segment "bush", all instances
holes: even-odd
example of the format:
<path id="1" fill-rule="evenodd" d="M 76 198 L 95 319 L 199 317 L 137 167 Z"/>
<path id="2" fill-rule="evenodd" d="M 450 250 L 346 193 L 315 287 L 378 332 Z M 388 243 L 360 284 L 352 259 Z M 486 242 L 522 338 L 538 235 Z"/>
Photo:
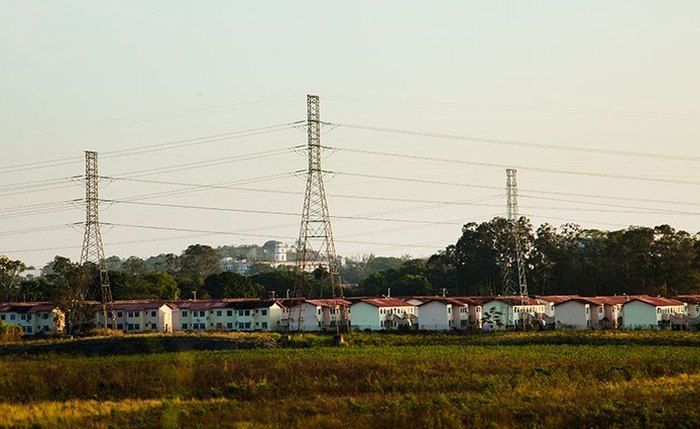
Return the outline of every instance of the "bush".
<path id="1" fill-rule="evenodd" d="M 22 328 L 16 325 L 8 325 L 0 321 L 0 342 L 15 342 L 20 340 L 23 334 Z"/>

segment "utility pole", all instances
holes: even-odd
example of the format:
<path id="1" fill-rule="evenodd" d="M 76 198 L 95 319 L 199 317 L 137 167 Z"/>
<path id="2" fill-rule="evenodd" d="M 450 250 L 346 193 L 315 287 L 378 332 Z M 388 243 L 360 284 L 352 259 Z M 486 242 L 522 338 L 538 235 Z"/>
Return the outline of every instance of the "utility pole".
<path id="1" fill-rule="evenodd" d="M 507 178 L 506 186 L 507 188 L 507 219 L 510 225 L 514 243 L 514 257 L 517 273 L 519 294 L 521 298 L 527 298 L 528 292 L 525 269 L 524 258 L 521 247 L 520 227 L 517 196 L 518 195 L 517 188 L 516 169 L 510 168 L 506 170 Z"/>
<path id="2" fill-rule="evenodd" d="M 86 216 L 84 237 L 81 255 L 81 265 L 92 262 L 98 265 L 100 274 L 102 319 L 103 327 L 108 328 L 107 319 L 109 314 L 112 323 L 111 328 L 116 330 L 116 319 L 113 307 L 113 302 L 110 284 L 105 259 L 103 244 L 100 231 L 99 210 L 98 181 L 99 183 L 97 152 L 91 151 L 85 151 Z"/>
<path id="3" fill-rule="evenodd" d="M 301 330 L 301 306 L 304 293 L 311 293 L 307 285 L 307 270 L 319 268 L 327 270 L 331 294 L 333 299 L 336 322 L 336 331 L 340 333 L 342 324 L 345 331 L 349 330 L 348 321 L 348 309 L 343 303 L 343 293 L 341 285 L 339 269 L 332 232 L 330 217 L 323 181 L 323 171 L 321 167 L 320 120 L 319 96 L 307 95 L 307 107 L 308 165 L 307 178 L 295 267 L 297 278 L 295 300 L 299 306 L 299 317 L 297 321 L 297 327 Z"/>

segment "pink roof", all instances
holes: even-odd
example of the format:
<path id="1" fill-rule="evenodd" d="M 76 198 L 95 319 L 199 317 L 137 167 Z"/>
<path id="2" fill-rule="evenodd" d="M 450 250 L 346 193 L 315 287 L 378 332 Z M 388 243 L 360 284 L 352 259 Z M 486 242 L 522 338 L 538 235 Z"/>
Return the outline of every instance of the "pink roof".
<path id="1" fill-rule="evenodd" d="M 440 302 L 446 304 L 451 304 L 455 306 L 465 306 L 469 303 L 465 303 L 462 299 L 458 298 L 438 297 L 432 297 L 428 298 L 417 306 L 421 306 L 433 302 Z"/>
<path id="2" fill-rule="evenodd" d="M 682 306 L 683 302 L 674 299 L 659 297 L 652 297 L 644 295 L 636 296 L 629 301 L 637 300 L 657 307 L 672 306 Z"/>
<path id="3" fill-rule="evenodd" d="M 674 299 L 687 303 L 692 304 L 696 304 L 696 305 L 700 304 L 700 295 L 680 295 L 675 297 L 674 298 Z"/>
<path id="4" fill-rule="evenodd" d="M 343 306 L 347 306 L 351 304 L 351 302 L 347 300 L 343 299 L 309 299 L 304 301 L 314 306 L 329 307 L 334 307 L 338 305 Z"/>
<path id="5" fill-rule="evenodd" d="M 412 305 L 402 300 L 394 298 L 369 298 L 365 299 L 362 299 L 361 302 L 377 307 L 412 307 Z"/>
<path id="6" fill-rule="evenodd" d="M 20 303 L 10 303 L 0 304 L 0 312 L 30 313 L 50 312 L 54 310 L 57 306 L 57 304 L 50 302 L 24 302 Z"/>
<path id="7" fill-rule="evenodd" d="M 573 295 L 557 295 L 537 296 L 538 300 L 539 299 L 557 304 L 557 303 L 561 303 L 570 300 L 574 298 L 580 298 L 580 296 L 575 294 Z"/>
<path id="8" fill-rule="evenodd" d="M 488 301 L 497 301 L 505 303 L 512 306 L 521 305 L 543 305 L 537 300 L 533 298 L 522 296 L 524 297 L 518 296 L 496 296 Z"/>

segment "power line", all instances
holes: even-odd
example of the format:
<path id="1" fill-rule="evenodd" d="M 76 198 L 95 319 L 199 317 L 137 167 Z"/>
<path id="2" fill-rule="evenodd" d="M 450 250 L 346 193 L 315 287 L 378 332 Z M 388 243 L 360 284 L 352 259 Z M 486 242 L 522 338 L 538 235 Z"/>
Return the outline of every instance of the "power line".
<path id="1" fill-rule="evenodd" d="M 118 157 L 174 149 L 216 142 L 235 139 L 281 131 L 295 126 L 304 121 L 297 121 L 295 122 L 278 124 L 230 132 L 192 138 L 156 144 L 148 146 L 141 146 L 133 148 L 104 152 L 106 157 Z"/>
<path id="2" fill-rule="evenodd" d="M 269 235 L 253 234 L 234 231 L 200 230 L 202 229 L 182 228 L 158 226 L 131 224 L 104 223 L 102 224 L 117 227 L 121 227 L 158 230 L 174 231 L 198 233 L 217 235 L 233 235 L 269 238 Z M 385 246 L 395 246 L 417 248 L 434 247 L 432 246 L 425 246 L 408 243 L 387 243 L 360 241 L 341 240 L 342 243 L 357 244 L 363 244 Z M 276 236 L 279 238 L 292 241 L 297 239 L 291 236 Z"/>
<path id="3" fill-rule="evenodd" d="M 81 131 L 90 129 L 109 128 L 119 126 L 169 119 L 196 116 L 204 114 L 219 113 L 226 112 L 232 110 L 244 110 L 248 108 L 255 108 L 294 101 L 297 97 L 282 97 L 284 98 L 271 99 L 252 102 L 235 103 L 213 107 L 198 109 L 190 109 L 177 112 L 140 115 L 126 117 L 109 120 L 93 121 L 50 126 L 29 128 L 24 129 L 0 132 L 0 140 L 5 140 L 13 138 L 22 138 L 48 135 Z M 18 136 L 11 136 L 11 134 L 21 134 Z"/>
<path id="4" fill-rule="evenodd" d="M 199 210 L 244 213 L 273 215 L 277 215 L 299 217 L 301 213 L 266 210 L 240 209 L 212 207 L 177 204 L 155 203 L 149 203 L 132 201 L 116 200 L 100 200 L 106 203 L 140 205 L 158 207 L 177 208 Z M 335 219 L 370 221 L 407 223 L 421 224 L 442 225 L 454 225 L 459 223 L 440 221 L 401 219 L 378 218 L 363 216 L 346 216 L 341 215 L 332 217 Z"/>
<path id="5" fill-rule="evenodd" d="M 276 149 L 226 157 L 220 157 L 212 159 L 162 167 L 139 170 L 121 174 L 121 177 L 140 177 L 189 170 L 198 168 L 215 166 L 232 162 L 246 161 L 266 158 L 274 156 L 278 156 L 292 151 L 298 147 L 296 146 Z"/>
<path id="6" fill-rule="evenodd" d="M 518 169 L 550 173 L 585 176 L 632 180 L 681 184 L 700 186 L 700 182 L 662 178 L 656 178 L 636 176 L 591 172 L 571 170 L 543 168 L 541 167 L 527 167 L 517 166 Z M 391 157 L 439 162 L 466 165 L 472 165 L 481 167 L 510 168 L 510 166 L 505 164 L 489 163 L 450 159 L 394 153 L 345 148 L 337 147 L 328 147 L 328 149 L 333 149 L 341 151 Z"/>
<path id="7" fill-rule="evenodd" d="M 488 138 L 456 135 L 451 134 L 416 131 L 410 130 L 353 124 L 329 122 L 325 122 L 325 124 L 341 127 L 386 133 L 417 136 L 460 141 L 489 143 L 498 145 L 502 145 L 542 149 L 586 153 L 591 153 L 614 156 L 622 156 L 670 160 L 679 161 L 691 161 L 695 162 L 700 161 L 700 157 L 677 155 L 643 152 L 593 148 L 575 146 L 555 145 L 513 140 Z"/>

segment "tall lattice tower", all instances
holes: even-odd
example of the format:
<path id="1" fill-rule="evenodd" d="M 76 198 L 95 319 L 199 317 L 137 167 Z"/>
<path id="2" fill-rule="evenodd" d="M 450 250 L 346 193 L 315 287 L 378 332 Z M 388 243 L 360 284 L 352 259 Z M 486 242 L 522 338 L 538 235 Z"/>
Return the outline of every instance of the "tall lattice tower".
<path id="1" fill-rule="evenodd" d="M 511 168 L 506 170 L 507 179 L 506 183 L 507 191 L 507 219 L 510 225 L 514 243 L 514 260 L 517 272 L 519 296 L 523 297 L 527 297 L 528 293 L 524 260 L 524 256 L 522 253 L 520 235 L 520 227 L 517 198 L 518 194 L 517 189 L 517 181 L 516 176 L 517 170 Z M 507 283 L 505 287 L 509 287 Z"/>
<path id="2" fill-rule="evenodd" d="M 336 304 L 334 309 L 336 328 L 339 332 L 341 328 L 347 330 L 348 316 L 346 307 L 340 304 L 343 298 L 339 269 L 332 232 L 330 217 L 323 181 L 323 171 L 321 167 L 320 120 L 319 96 L 307 95 L 308 171 L 297 252 L 296 267 L 298 282 L 296 286 L 296 293 L 298 297 L 311 292 L 307 286 L 307 270 L 321 267 L 327 271 L 331 294 Z M 299 328 L 301 324 L 301 314 L 297 320 Z"/>
<path id="3" fill-rule="evenodd" d="M 112 324 L 112 328 L 116 328 L 116 324 L 115 315 L 112 306 L 112 294 L 105 260 L 103 244 L 101 237 L 99 217 L 98 176 L 98 167 L 97 152 L 91 151 L 85 151 L 85 173 L 86 195 L 85 203 L 86 205 L 86 216 L 84 237 L 81 255 L 81 266 L 90 261 L 96 263 L 99 267 L 101 291 L 102 319 L 104 327 L 107 327 L 108 314 L 111 319 Z"/>

